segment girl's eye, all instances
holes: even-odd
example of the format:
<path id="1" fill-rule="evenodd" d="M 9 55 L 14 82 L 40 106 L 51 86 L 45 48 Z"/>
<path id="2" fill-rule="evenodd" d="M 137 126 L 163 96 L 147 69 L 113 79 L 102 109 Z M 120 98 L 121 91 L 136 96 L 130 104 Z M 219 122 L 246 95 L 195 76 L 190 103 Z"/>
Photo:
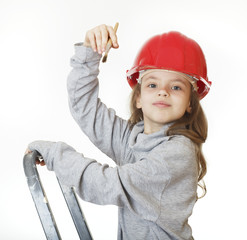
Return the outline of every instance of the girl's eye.
<path id="1" fill-rule="evenodd" d="M 175 90 L 180 90 L 182 89 L 178 86 L 174 86 L 170 89 Z"/>
<path id="2" fill-rule="evenodd" d="M 156 84 L 149 84 L 148 87 L 151 88 L 156 88 Z"/>

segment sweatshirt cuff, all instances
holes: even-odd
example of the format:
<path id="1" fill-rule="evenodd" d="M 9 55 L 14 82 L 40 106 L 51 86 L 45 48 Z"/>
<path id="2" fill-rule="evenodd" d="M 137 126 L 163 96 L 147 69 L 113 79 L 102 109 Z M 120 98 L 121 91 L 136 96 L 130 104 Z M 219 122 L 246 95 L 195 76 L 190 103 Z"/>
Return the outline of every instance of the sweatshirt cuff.
<path id="1" fill-rule="evenodd" d="M 32 151 L 36 150 L 37 151 L 40 153 L 44 160 L 48 169 L 48 170 L 53 171 L 53 162 L 56 149 L 57 142 L 43 141 L 35 141 L 31 143 L 30 143 L 28 147 L 28 149 L 30 149 Z"/>
<path id="2" fill-rule="evenodd" d="M 93 61 L 100 61 L 102 54 L 97 53 L 99 52 L 94 52 L 92 48 L 91 47 L 87 47 L 83 45 L 83 42 L 82 42 L 74 45 L 75 51 L 75 55 L 77 59 L 78 60 L 82 63 L 88 62 L 88 60 Z"/>

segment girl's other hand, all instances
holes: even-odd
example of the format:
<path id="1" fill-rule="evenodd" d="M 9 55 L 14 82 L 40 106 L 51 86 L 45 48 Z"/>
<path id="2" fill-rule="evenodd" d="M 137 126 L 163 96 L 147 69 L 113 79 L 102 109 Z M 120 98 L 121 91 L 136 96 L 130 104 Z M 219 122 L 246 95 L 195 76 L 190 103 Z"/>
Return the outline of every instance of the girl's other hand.
<path id="1" fill-rule="evenodd" d="M 43 159 L 39 158 L 37 158 L 36 161 L 36 165 L 45 166 L 45 161 Z M 28 149 L 27 149 L 25 153 L 25 155 L 28 154 L 32 153 L 32 151 Z"/>
<path id="2" fill-rule="evenodd" d="M 117 36 L 112 26 L 108 26 L 104 24 L 102 24 L 88 31 L 87 31 L 83 45 L 87 47 L 91 47 L 95 53 L 97 50 L 99 54 L 101 54 L 106 50 L 106 46 L 109 39 L 110 38 L 111 38 L 113 46 L 111 47 L 115 48 L 117 48 L 119 47 L 117 39 Z"/>

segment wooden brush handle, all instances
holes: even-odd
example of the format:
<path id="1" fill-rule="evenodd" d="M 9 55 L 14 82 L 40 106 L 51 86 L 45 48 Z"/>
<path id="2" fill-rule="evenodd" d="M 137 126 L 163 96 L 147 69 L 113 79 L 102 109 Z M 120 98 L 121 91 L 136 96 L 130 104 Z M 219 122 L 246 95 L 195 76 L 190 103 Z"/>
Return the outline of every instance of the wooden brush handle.
<path id="1" fill-rule="evenodd" d="M 107 43 L 105 54 L 109 52 L 109 51 L 112 46 L 112 41 L 110 37 Z M 116 34 L 119 24 L 118 22 L 117 22 L 114 27 L 114 31 Z"/>

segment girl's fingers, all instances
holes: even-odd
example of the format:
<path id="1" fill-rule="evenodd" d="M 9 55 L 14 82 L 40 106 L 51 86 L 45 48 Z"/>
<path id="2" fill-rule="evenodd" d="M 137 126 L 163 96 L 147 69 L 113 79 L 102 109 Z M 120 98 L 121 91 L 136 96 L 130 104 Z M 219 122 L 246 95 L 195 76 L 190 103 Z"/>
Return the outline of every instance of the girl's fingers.
<path id="1" fill-rule="evenodd" d="M 119 47 L 117 39 L 117 36 L 113 28 L 114 27 L 108 26 L 109 37 L 111 38 L 112 42 L 114 48 L 118 48 Z"/>
<path id="2" fill-rule="evenodd" d="M 111 38 L 112 42 L 114 48 L 118 48 L 118 45 L 116 33 L 115 33 L 113 28 L 104 24 L 99 26 L 98 26 L 88 31 L 85 38 L 84 45 L 88 47 L 91 46 L 94 51 L 98 51 L 99 54 L 101 54 L 106 50 L 106 46 L 109 38 Z"/>
<path id="3" fill-rule="evenodd" d="M 98 28 L 96 32 L 95 31 L 95 36 L 97 48 L 98 53 L 101 54 L 102 52 L 102 41 L 101 30 L 100 32 Z"/>
<path id="4" fill-rule="evenodd" d="M 45 166 L 46 165 L 44 160 L 42 160 L 41 162 L 40 160 L 40 165 L 43 166 Z"/>
<path id="5" fill-rule="evenodd" d="M 102 39 L 101 44 L 102 44 L 101 47 L 102 52 L 104 52 L 106 50 L 106 46 L 108 41 L 109 36 L 108 29 L 106 25 L 101 25 L 100 29 L 101 31 L 101 39 L 102 37 L 101 41 Z"/>
<path id="6" fill-rule="evenodd" d="M 45 161 L 43 160 L 40 161 L 38 158 L 36 161 L 36 165 L 45 166 Z"/>
<path id="7" fill-rule="evenodd" d="M 88 34 L 88 38 L 90 43 L 90 45 L 94 52 L 95 51 L 96 53 L 97 49 L 96 42 L 94 33 L 93 32 L 89 32 Z"/>
<path id="8" fill-rule="evenodd" d="M 106 48 L 107 43 L 109 36 L 108 30 L 106 25 L 101 25 L 95 29 L 95 33 L 96 41 L 98 52 L 100 54 L 104 52 Z"/>

